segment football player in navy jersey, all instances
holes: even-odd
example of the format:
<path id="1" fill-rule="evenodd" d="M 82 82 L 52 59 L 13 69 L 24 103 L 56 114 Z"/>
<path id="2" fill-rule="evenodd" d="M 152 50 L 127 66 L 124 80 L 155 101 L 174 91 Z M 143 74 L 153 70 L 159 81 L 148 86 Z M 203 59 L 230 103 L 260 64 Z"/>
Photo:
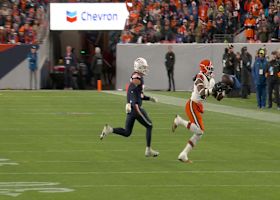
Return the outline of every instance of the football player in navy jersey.
<path id="1" fill-rule="evenodd" d="M 101 140 L 110 133 L 114 133 L 125 137 L 129 137 L 132 132 L 135 120 L 136 120 L 146 128 L 146 145 L 145 156 L 150 157 L 155 157 L 159 155 L 159 153 L 151 148 L 152 128 L 152 122 L 143 108 L 141 108 L 143 100 L 148 100 L 153 102 L 157 102 L 157 99 L 154 97 L 145 96 L 143 92 L 143 88 L 144 82 L 143 77 L 147 74 L 148 70 L 147 68 L 148 66 L 147 61 L 143 58 L 137 58 L 134 62 L 134 71 L 130 79 L 130 84 L 127 91 L 127 98 L 126 111 L 127 115 L 125 128 L 113 128 L 107 124 L 104 127 L 100 137 Z"/>

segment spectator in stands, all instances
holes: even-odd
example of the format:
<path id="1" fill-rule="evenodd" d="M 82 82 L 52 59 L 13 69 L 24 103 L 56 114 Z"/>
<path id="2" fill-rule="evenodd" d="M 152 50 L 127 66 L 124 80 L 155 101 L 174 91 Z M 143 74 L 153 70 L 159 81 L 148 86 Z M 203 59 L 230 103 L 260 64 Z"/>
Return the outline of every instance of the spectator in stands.
<path id="1" fill-rule="evenodd" d="M 13 44 L 17 44 L 18 42 L 18 36 L 14 29 L 11 29 L 10 33 L 8 35 L 8 43 Z"/>
<path id="2" fill-rule="evenodd" d="M 259 109 L 265 108 L 266 104 L 266 92 L 267 94 L 266 87 L 266 83 L 265 70 L 267 67 L 268 63 L 266 58 L 265 57 L 265 51 L 262 49 L 261 48 L 258 52 L 258 57 L 256 57 L 252 71 L 252 75 L 254 82 L 256 86 L 256 91 L 257 105 Z"/>
<path id="3" fill-rule="evenodd" d="M 277 58 L 277 51 L 273 51 L 272 54 L 272 58 L 266 67 L 268 67 L 265 69 L 265 73 L 267 80 L 268 99 L 268 108 L 272 108 L 272 93 L 274 89 L 275 98 L 278 109 L 280 109 L 279 89 L 280 75 L 280 62 Z"/>
<path id="4" fill-rule="evenodd" d="M 250 84 L 251 80 L 250 78 L 251 70 L 252 58 L 251 54 L 247 51 L 247 47 L 245 45 L 241 50 L 241 98 L 242 98 L 246 99 L 250 93 Z"/>
<path id="5" fill-rule="evenodd" d="M 244 24 L 245 28 L 245 37 L 246 37 L 248 42 L 252 41 L 253 40 L 254 40 L 255 35 L 256 21 L 253 17 L 252 13 L 249 13 L 247 19 L 246 19 Z"/>
<path id="6" fill-rule="evenodd" d="M 35 89 L 37 89 L 37 67 L 38 69 L 37 64 L 37 47 L 33 45 L 31 48 L 31 49 L 27 57 L 29 62 L 30 78 L 30 90 Z M 33 83 L 33 78 L 34 80 L 34 86 Z"/>
<path id="7" fill-rule="evenodd" d="M 198 8 L 198 15 L 200 22 L 206 23 L 208 19 L 208 14 L 207 16 L 208 11 L 208 7 L 209 9 L 208 5 L 207 5 L 205 0 L 202 0 L 201 3 Z"/>
<path id="8" fill-rule="evenodd" d="M 268 12 L 268 16 L 267 17 L 269 22 L 273 23 L 273 21 L 275 14 L 275 8 L 273 3 L 271 2 L 270 6 L 269 4 Z"/>
<path id="9" fill-rule="evenodd" d="M 238 0 L 234 0 L 233 13 L 233 23 L 235 26 L 234 32 L 238 30 L 240 28 L 240 24 L 239 22 L 241 10 L 240 1 Z"/>
<path id="10" fill-rule="evenodd" d="M 216 22 L 209 19 L 208 22 L 207 26 L 208 34 L 208 42 L 210 43 L 214 42 L 214 35 L 217 33 Z"/>
<path id="11" fill-rule="evenodd" d="M 74 85 L 73 78 L 73 72 L 75 69 L 77 65 L 77 62 L 76 57 L 73 52 L 73 50 L 71 46 L 67 46 L 66 48 L 66 52 L 64 56 L 64 64 L 65 68 L 64 73 L 64 89 L 73 89 Z"/>
<path id="12" fill-rule="evenodd" d="M 196 36 L 195 41 L 198 43 L 204 43 L 208 42 L 208 37 L 207 26 L 203 21 L 201 24 L 200 22 L 196 28 L 195 33 Z"/>
<path id="13" fill-rule="evenodd" d="M 209 19 L 213 19 L 211 20 L 215 19 L 218 12 L 216 3 L 213 1 L 208 2 L 210 3 L 210 4 L 207 11 L 207 18 Z"/>
<path id="14" fill-rule="evenodd" d="M 224 12 L 224 8 L 221 4 L 221 6 L 219 6 L 218 11 L 218 13 L 215 20 L 216 20 L 217 33 L 220 34 L 225 34 L 226 32 L 226 17 Z"/>
<path id="15" fill-rule="evenodd" d="M 192 1 L 190 5 L 189 6 L 189 14 L 193 16 L 195 18 L 193 19 L 197 19 L 198 15 L 198 9 L 197 5 L 195 1 Z"/>
<path id="16" fill-rule="evenodd" d="M 123 43 L 130 43 L 132 41 L 133 37 L 129 30 L 125 29 L 127 30 L 124 30 L 120 40 L 122 44 Z"/>
<path id="17" fill-rule="evenodd" d="M 268 27 L 262 26 L 258 31 L 257 36 L 257 40 L 258 40 L 263 43 L 270 41 L 270 35 L 271 35 L 267 28 Z"/>
<path id="18" fill-rule="evenodd" d="M 258 17 L 260 12 L 260 11 L 263 7 L 262 2 L 261 4 L 260 0 L 251 0 L 248 4 L 248 12 L 251 12 L 254 18 Z"/>
<path id="19" fill-rule="evenodd" d="M 184 41 L 184 33 L 185 31 L 180 30 L 180 28 L 177 29 L 176 39 L 176 43 L 183 43 Z"/>
<path id="20" fill-rule="evenodd" d="M 20 30 L 19 32 L 18 39 L 18 43 L 20 44 L 24 44 L 25 43 L 25 39 L 24 32 Z"/>
<path id="21" fill-rule="evenodd" d="M 166 21 L 162 30 L 162 36 L 163 36 L 162 40 L 168 42 L 172 42 L 174 39 L 174 33 L 171 29 L 169 25 L 169 21 Z"/>

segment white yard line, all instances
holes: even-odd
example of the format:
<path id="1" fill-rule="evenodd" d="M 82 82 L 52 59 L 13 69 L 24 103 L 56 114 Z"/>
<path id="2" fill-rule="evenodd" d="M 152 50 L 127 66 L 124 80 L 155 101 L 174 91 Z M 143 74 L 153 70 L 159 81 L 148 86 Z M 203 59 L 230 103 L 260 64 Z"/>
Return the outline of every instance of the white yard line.
<path id="1" fill-rule="evenodd" d="M 18 161 L 21 163 L 39 163 L 44 164 L 42 163 L 48 164 L 67 163 L 123 163 L 123 160 L 101 160 L 97 161 L 93 160 L 46 160 L 48 161 L 40 160 L 26 160 L 22 161 Z M 212 160 L 192 160 L 196 163 L 200 162 L 200 163 L 204 162 L 211 163 L 229 163 L 234 161 L 232 160 L 216 160 L 210 159 Z M 261 160 L 262 159 L 257 159 L 253 160 L 246 160 L 246 162 L 269 162 L 276 163 L 280 162 L 280 160 L 265 159 Z M 174 160 L 162 160 L 165 162 L 174 162 L 178 163 L 178 160 L 172 159 Z"/>
<path id="2" fill-rule="evenodd" d="M 268 113 L 260 111 L 256 111 L 248 109 L 242 108 L 238 108 L 230 106 L 220 105 L 205 102 L 205 107 L 204 105 L 205 110 L 213 112 L 215 112 L 232 115 L 234 116 L 243 117 L 247 118 L 260 120 L 270 122 L 275 122 L 279 123 L 280 121 L 280 115 L 273 113 Z M 160 103 L 184 107 L 186 102 L 186 99 L 175 97 L 174 97 L 147 92 L 147 95 L 152 94 L 152 96 L 157 97 Z M 106 93 L 125 96 L 125 92 L 119 91 L 104 91 L 102 92 Z"/>
<path id="3" fill-rule="evenodd" d="M 107 150 L 107 151 L 103 149 L 88 149 L 70 150 L 48 150 L 44 151 L 36 150 L 13 150 L 1 151 L 1 153 L 65 153 L 84 152 L 125 152 L 138 151 L 135 149 L 127 148 L 129 149 L 119 149 Z M 269 153 L 269 151 L 257 150 L 251 149 L 253 150 L 248 150 L 240 149 L 242 150 L 237 150 L 227 151 L 227 153 L 244 153 L 248 152 L 253 153 L 251 152 L 258 153 Z M 161 149 L 161 152 L 177 152 L 176 150 L 170 149 Z M 209 152 L 209 150 L 203 150 L 197 149 L 194 151 L 201 152 Z M 220 150 L 215 150 L 215 152 L 221 152 L 224 150 L 222 149 Z"/>
<path id="4" fill-rule="evenodd" d="M 267 174 L 280 174 L 280 171 L 262 170 L 243 170 L 245 171 L 237 170 L 216 170 L 212 171 L 208 170 L 186 170 L 184 171 L 98 171 L 78 172 L 71 171 L 73 172 L 0 172 L 0 175 L 91 175 L 100 174 L 104 175 L 117 174 Z"/>
<path id="5" fill-rule="evenodd" d="M 75 188 L 90 188 L 115 187 L 126 187 L 124 188 L 131 187 L 141 188 L 145 187 L 150 188 L 150 187 L 155 188 L 178 188 L 197 187 L 195 188 L 207 187 L 211 188 L 216 187 L 225 187 L 234 188 L 238 187 L 251 188 L 260 187 L 260 188 L 264 187 L 275 188 L 279 188 L 280 186 L 280 185 L 267 185 L 263 184 L 255 185 L 249 185 L 245 184 L 241 185 L 235 184 L 237 185 L 223 184 L 218 185 L 202 184 L 197 185 L 193 184 L 174 184 L 158 185 L 154 184 L 148 185 L 149 184 L 143 185 L 126 185 L 122 184 L 118 185 L 119 184 L 114 185 L 106 184 L 100 184 L 96 185 L 73 185 L 70 187 Z"/>
<path id="6" fill-rule="evenodd" d="M 65 145 L 66 143 L 71 144 L 99 144 L 102 142 L 100 141 L 73 141 L 69 142 L 61 141 L 55 141 L 51 143 L 54 144 L 63 144 Z M 33 145 L 38 143 L 38 141 L 33 141 L 35 142 L 20 142 L 0 143 L 0 145 Z M 236 141 L 207 141 L 207 143 L 224 144 L 236 144 Z M 273 143 L 269 141 L 263 141 L 261 138 L 261 141 L 254 141 L 254 144 L 280 144 L 280 141 L 274 141 Z M 157 141 L 153 142 L 153 144 L 178 144 L 178 140 L 174 141 L 163 141 L 165 142 Z M 123 141 L 106 141 L 106 144 L 110 143 L 113 144 L 123 144 Z M 143 144 L 143 142 L 141 141 L 133 141 L 133 144 Z M 237 143 L 242 144 L 242 143 L 246 144 L 249 142 L 247 141 L 240 141 Z M 142 135 L 141 138 L 143 137 L 144 139 L 145 135 Z M 267 136 L 262 136 L 265 137 Z M 160 137 L 162 137 L 161 135 Z M 49 142 L 48 140 L 47 142 Z"/>

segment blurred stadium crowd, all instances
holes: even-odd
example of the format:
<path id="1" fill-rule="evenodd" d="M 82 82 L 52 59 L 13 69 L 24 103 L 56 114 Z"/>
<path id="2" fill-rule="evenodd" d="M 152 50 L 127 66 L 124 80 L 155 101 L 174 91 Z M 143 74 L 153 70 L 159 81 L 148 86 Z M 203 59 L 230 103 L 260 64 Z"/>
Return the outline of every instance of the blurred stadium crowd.
<path id="1" fill-rule="evenodd" d="M 260 42 L 279 41 L 279 32 L 280 2 L 276 0 L 195 0 L 177 0 L 159 1 L 155 0 L 137 1 L 132 0 L 133 3 L 129 10 L 130 14 L 129 20 L 122 34 L 121 42 L 125 43 L 129 42 L 146 43 L 164 42 L 183 43 L 199 43 L 228 42 L 219 40 L 217 36 L 232 35 L 228 38 L 232 38 L 243 29 L 248 42 Z M 222 37 L 223 40 L 228 37 Z"/>
<path id="2" fill-rule="evenodd" d="M 34 1 L 26 0 L 2 0 L 0 3 L 0 44 L 36 44 L 40 42 L 46 32 L 48 16 L 47 15 L 47 9 L 48 0 L 38 0 Z"/>
<path id="3" fill-rule="evenodd" d="M 246 38 L 248 42 L 280 42 L 280 0 L 167 0 L 163 1 L 157 0 L 127 0 L 126 2 L 130 14 L 125 27 L 120 36 L 118 42 L 123 43 L 195 43 L 233 42 L 233 37 L 242 32 Z M 108 0 L 4 0 L 0 2 L 0 43 L 24 43 L 33 44 L 39 41 L 46 28 L 47 10 L 46 10 L 48 2 L 122 2 L 124 1 Z"/>

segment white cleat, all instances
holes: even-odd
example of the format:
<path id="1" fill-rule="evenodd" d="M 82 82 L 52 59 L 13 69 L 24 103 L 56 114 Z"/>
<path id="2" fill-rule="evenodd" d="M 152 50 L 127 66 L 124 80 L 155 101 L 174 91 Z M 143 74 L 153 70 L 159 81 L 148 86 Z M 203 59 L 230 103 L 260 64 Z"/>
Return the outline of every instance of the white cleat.
<path id="1" fill-rule="evenodd" d="M 100 140 L 102 140 L 104 137 L 113 132 L 113 131 L 112 127 L 107 124 L 104 126 L 104 127 L 100 136 Z"/>
<path id="2" fill-rule="evenodd" d="M 146 148 L 145 155 L 147 157 L 155 157 L 159 156 L 159 152 L 156 151 L 150 148 Z"/>
<path id="3" fill-rule="evenodd" d="M 176 132 L 175 131 L 179 124 L 179 120 L 183 119 L 178 115 L 177 114 L 173 122 L 172 127 L 172 132 Z"/>
<path id="4" fill-rule="evenodd" d="M 192 163 L 192 161 L 188 159 L 187 155 L 185 154 L 187 153 L 181 152 L 178 157 L 178 160 L 185 163 Z"/>

